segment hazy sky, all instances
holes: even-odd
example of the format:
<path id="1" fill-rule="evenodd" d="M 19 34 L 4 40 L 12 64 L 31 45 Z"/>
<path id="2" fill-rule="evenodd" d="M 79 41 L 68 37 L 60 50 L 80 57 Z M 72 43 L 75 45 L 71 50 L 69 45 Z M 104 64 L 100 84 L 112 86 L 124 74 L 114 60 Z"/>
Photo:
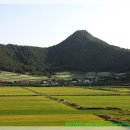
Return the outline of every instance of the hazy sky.
<path id="1" fill-rule="evenodd" d="M 15 0 L 0 0 L 0 43 L 6 44 L 10 43 L 12 44 L 27 45 L 45 47 L 51 46 L 59 43 L 66 38 L 76 30 L 86 30 L 93 35 L 109 43 L 110 44 L 130 49 L 130 0 L 21 0 L 23 1 Z"/>

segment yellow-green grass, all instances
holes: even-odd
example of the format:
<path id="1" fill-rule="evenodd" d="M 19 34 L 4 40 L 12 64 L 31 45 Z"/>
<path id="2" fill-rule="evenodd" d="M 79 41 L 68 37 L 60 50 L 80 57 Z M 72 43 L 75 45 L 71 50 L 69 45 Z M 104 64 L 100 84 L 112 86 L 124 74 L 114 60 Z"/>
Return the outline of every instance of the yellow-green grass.
<path id="1" fill-rule="evenodd" d="M 3 71 L 1 71 L 0 76 L 0 80 L 7 81 L 13 81 L 26 80 L 33 81 L 45 79 L 48 77 L 42 76 L 35 76 L 27 74 L 19 74 L 11 72 Z"/>
<path id="2" fill-rule="evenodd" d="M 97 108 L 101 107 L 102 108 L 109 107 L 113 107 L 126 109 L 130 110 L 130 96 L 54 96 L 60 99 L 64 99 L 69 102 L 78 104 L 78 105 L 90 108 Z"/>
<path id="3" fill-rule="evenodd" d="M 100 126 L 104 125 L 105 126 L 110 125 L 111 127 L 112 123 L 107 121 L 106 121 L 103 119 L 95 115 L 89 114 L 54 114 L 52 115 L 14 115 L 0 116 L 0 125 L 13 126 L 27 126 L 25 125 L 30 126 L 28 125 L 33 126 L 37 126 L 35 125 L 42 126 L 63 126 L 67 123 L 74 122 L 78 122 L 88 124 Z"/>
<path id="4" fill-rule="evenodd" d="M 4 87 L 0 86 L 0 96 L 9 95 L 34 95 L 36 94 L 32 92 L 21 88 L 19 87 Z"/>
<path id="5" fill-rule="evenodd" d="M 85 114 L 88 112 L 83 111 L 79 111 L 73 108 L 69 107 L 65 105 L 49 99 L 42 96 L 19 96 L 17 97 L 0 97 L 0 125 L 7 125 L 5 126 L 12 125 L 19 125 L 17 126 L 24 125 L 32 125 L 55 126 L 64 126 L 65 122 L 70 122 L 74 121 L 83 122 L 90 122 L 92 126 L 92 123 L 99 125 L 113 125 L 111 124 L 98 116 L 91 114 Z"/>
<path id="6" fill-rule="evenodd" d="M 104 90 L 107 90 L 119 92 L 123 92 L 130 93 L 130 88 L 120 87 L 119 89 L 118 87 L 114 88 L 113 87 L 111 88 L 104 88 Z"/>
<path id="7" fill-rule="evenodd" d="M 49 99 L 42 96 L 21 96 L 15 97 L 16 96 L 12 97 L 0 97 L 0 115 L 25 115 L 25 114 L 29 115 L 34 114 L 32 115 L 45 114 L 68 113 L 66 112 L 70 113 L 76 111 L 74 108 L 69 107 L 65 105 Z"/>
<path id="8" fill-rule="evenodd" d="M 111 95 L 120 94 L 120 92 L 115 92 L 102 90 L 98 90 L 85 88 L 71 87 L 33 87 L 29 88 L 35 91 L 40 92 L 41 92 L 45 93 L 49 95 Z"/>
<path id="9" fill-rule="evenodd" d="M 65 125 L 65 122 L 75 122 L 73 121 L 82 122 L 90 122 L 90 124 L 95 123 L 98 125 L 113 125 L 109 122 L 105 121 L 101 118 L 93 114 L 102 114 L 109 113 L 116 114 L 109 110 L 77 110 L 73 108 L 57 102 L 47 98 L 46 97 L 37 95 L 37 94 L 27 90 L 20 87 L 0 87 L 0 125 L 19 125 L 17 126 L 24 125 L 36 125 L 61 126 Z M 52 88 L 54 87 L 42 88 L 41 88 L 32 87 L 28 88 L 34 90 L 38 92 L 42 92 L 51 95 L 60 95 L 55 97 L 64 99 L 70 102 L 78 104 L 82 106 L 89 107 L 116 107 L 128 109 L 130 108 L 129 102 L 130 98 L 130 96 L 84 96 L 84 95 L 93 93 L 99 95 L 97 94 L 111 93 L 111 91 L 96 90 L 79 88 L 63 87 L 58 87 Z M 72 96 L 74 95 L 83 95 L 81 96 Z M 65 95 L 67 96 L 62 96 Z"/>

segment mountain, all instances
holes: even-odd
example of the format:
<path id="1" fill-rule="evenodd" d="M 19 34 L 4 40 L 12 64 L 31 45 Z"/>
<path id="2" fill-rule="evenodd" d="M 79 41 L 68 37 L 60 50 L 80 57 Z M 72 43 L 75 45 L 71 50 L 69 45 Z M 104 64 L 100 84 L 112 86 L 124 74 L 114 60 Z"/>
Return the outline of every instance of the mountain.
<path id="1" fill-rule="evenodd" d="M 33 47 L 27 46 L 8 45 L 4 45 L 0 44 L 0 70 L 4 70 L 22 73 L 27 72 L 29 72 L 33 74 L 42 74 L 51 73 L 54 71 L 78 71 L 87 72 L 94 71 L 99 72 L 103 71 L 118 72 L 123 72 L 130 71 L 130 50 L 121 48 L 114 46 L 110 45 L 107 43 L 93 36 L 88 32 L 84 30 L 80 30 L 75 32 L 66 39 L 60 43 L 54 46 L 46 48 Z"/>
<path id="2" fill-rule="evenodd" d="M 130 69 L 130 50 L 124 49 L 114 46 L 110 45 L 107 43 L 93 36 L 86 31 L 84 30 L 79 30 L 81 31 L 77 31 L 62 42 L 59 44 L 55 46 L 48 48 L 48 54 L 47 58 L 49 63 L 53 66 L 55 67 L 56 71 L 88 71 L 86 72 L 93 71 L 109 71 L 120 72 L 129 71 Z"/>

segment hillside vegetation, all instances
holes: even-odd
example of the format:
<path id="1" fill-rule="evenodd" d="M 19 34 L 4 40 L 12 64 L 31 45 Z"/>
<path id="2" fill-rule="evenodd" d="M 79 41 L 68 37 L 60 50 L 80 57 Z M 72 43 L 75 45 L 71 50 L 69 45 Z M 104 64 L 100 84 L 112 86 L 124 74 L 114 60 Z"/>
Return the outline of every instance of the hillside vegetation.
<path id="1" fill-rule="evenodd" d="M 10 71 L 13 72 L 22 73 L 29 72 L 33 74 L 43 75 L 47 75 L 47 76 L 54 73 L 55 72 L 66 71 L 73 72 L 77 71 L 82 72 L 94 72 L 92 71 L 99 72 L 125 72 L 130 71 L 130 50 L 121 48 L 114 46 L 110 45 L 107 43 L 93 36 L 89 33 L 87 31 L 81 30 L 82 31 L 77 31 L 60 43 L 54 46 L 46 48 L 33 47 L 29 46 L 22 46 L 14 45 L 8 44 L 10 45 L 4 45 L 0 44 L 0 70 Z"/>
<path id="2" fill-rule="evenodd" d="M 114 72 L 122 72 L 129 71 L 130 69 L 130 50 L 128 50 L 114 46 L 110 45 L 103 41 L 99 39 L 94 37 L 86 31 L 78 31 L 76 32 L 70 36 L 65 40 L 59 44 L 55 46 L 48 48 L 48 54 L 47 58 L 49 63 L 57 70 L 55 71 L 73 71 L 92 72 L 94 71 L 99 72 L 104 71 L 109 72 L 107 71 Z"/>

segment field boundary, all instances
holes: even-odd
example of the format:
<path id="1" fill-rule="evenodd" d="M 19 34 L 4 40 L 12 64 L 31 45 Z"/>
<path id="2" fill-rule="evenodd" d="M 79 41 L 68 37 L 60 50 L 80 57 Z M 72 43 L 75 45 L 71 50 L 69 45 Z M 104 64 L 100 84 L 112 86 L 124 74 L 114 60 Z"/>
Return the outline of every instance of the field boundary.
<path id="1" fill-rule="evenodd" d="M 28 96 L 40 96 L 38 95 L 0 95 L 0 97 L 15 97 Z"/>
<path id="2" fill-rule="evenodd" d="M 120 108 L 114 107 L 103 107 L 105 108 L 101 107 L 93 107 L 91 108 L 83 107 L 75 103 L 71 103 L 63 99 L 55 98 L 57 97 L 52 97 L 52 94 L 51 96 L 47 94 L 39 92 L 36 91 L 31 89 L 27 88 L 24 87 L 24 90 L 25 89 L 34 93 L 38 94 L 38 96 L 43 96 L 50 99 L 58 102 L 66 105 L 74 108 L 78 110 L 97 110 L 95 109 L 99 110 L 103 109 L 104 110 L 112 110 L 117 111 L 121 113 L 125 113 L 130 114 L 130 111 Z M 22 88 L 23 88 L 23 87 L 20 87 Z"/>
<path id="3" fill-rule="evenodd" d="M 71 103 L 63 99 L 59 99 L 51 96 L 47 94 L 35 91 L 28 88 L 22 87 L 20 88 L 22 88 L 32 92 L 38 95 L 39 96 L 43 96 L 47 98 L 57 102 L 60 103 L 64 104 L 65 105 L 73 108 L 77 110 L 111 110 L 116 111 L 121 114 L 130 114 L 130 111 L 120 108 L 112 107 L 107 107 L 101 108 L 103 107 L 95 108 L 91 108 L 83 107 L 79 105 L 78 105 L 75 103 Z M 113 116 L 109 114 L 94 114 L 97 116 L 106 120 L 107 121 L 111 121 L 109 122 L 116 123 L 118 126 L 120 123 L 120 126 L 130 126 L 130 120 L 124 120 L 120 118 L 115 117 L 111 117 Z"/>
<path id="4" fill-rule="evenodd" d="M 106 121 L 110 121 L 115 123 L 121 126 L 130 126 L 130 120 L 124 119 L 117 117 L 112 116 L 114 115 L 106 114 L 100 114 L 102 115 L 98 114 L 100 115 L 97 114 L 97 116 L 98 116 L 105 119 Z"/>

